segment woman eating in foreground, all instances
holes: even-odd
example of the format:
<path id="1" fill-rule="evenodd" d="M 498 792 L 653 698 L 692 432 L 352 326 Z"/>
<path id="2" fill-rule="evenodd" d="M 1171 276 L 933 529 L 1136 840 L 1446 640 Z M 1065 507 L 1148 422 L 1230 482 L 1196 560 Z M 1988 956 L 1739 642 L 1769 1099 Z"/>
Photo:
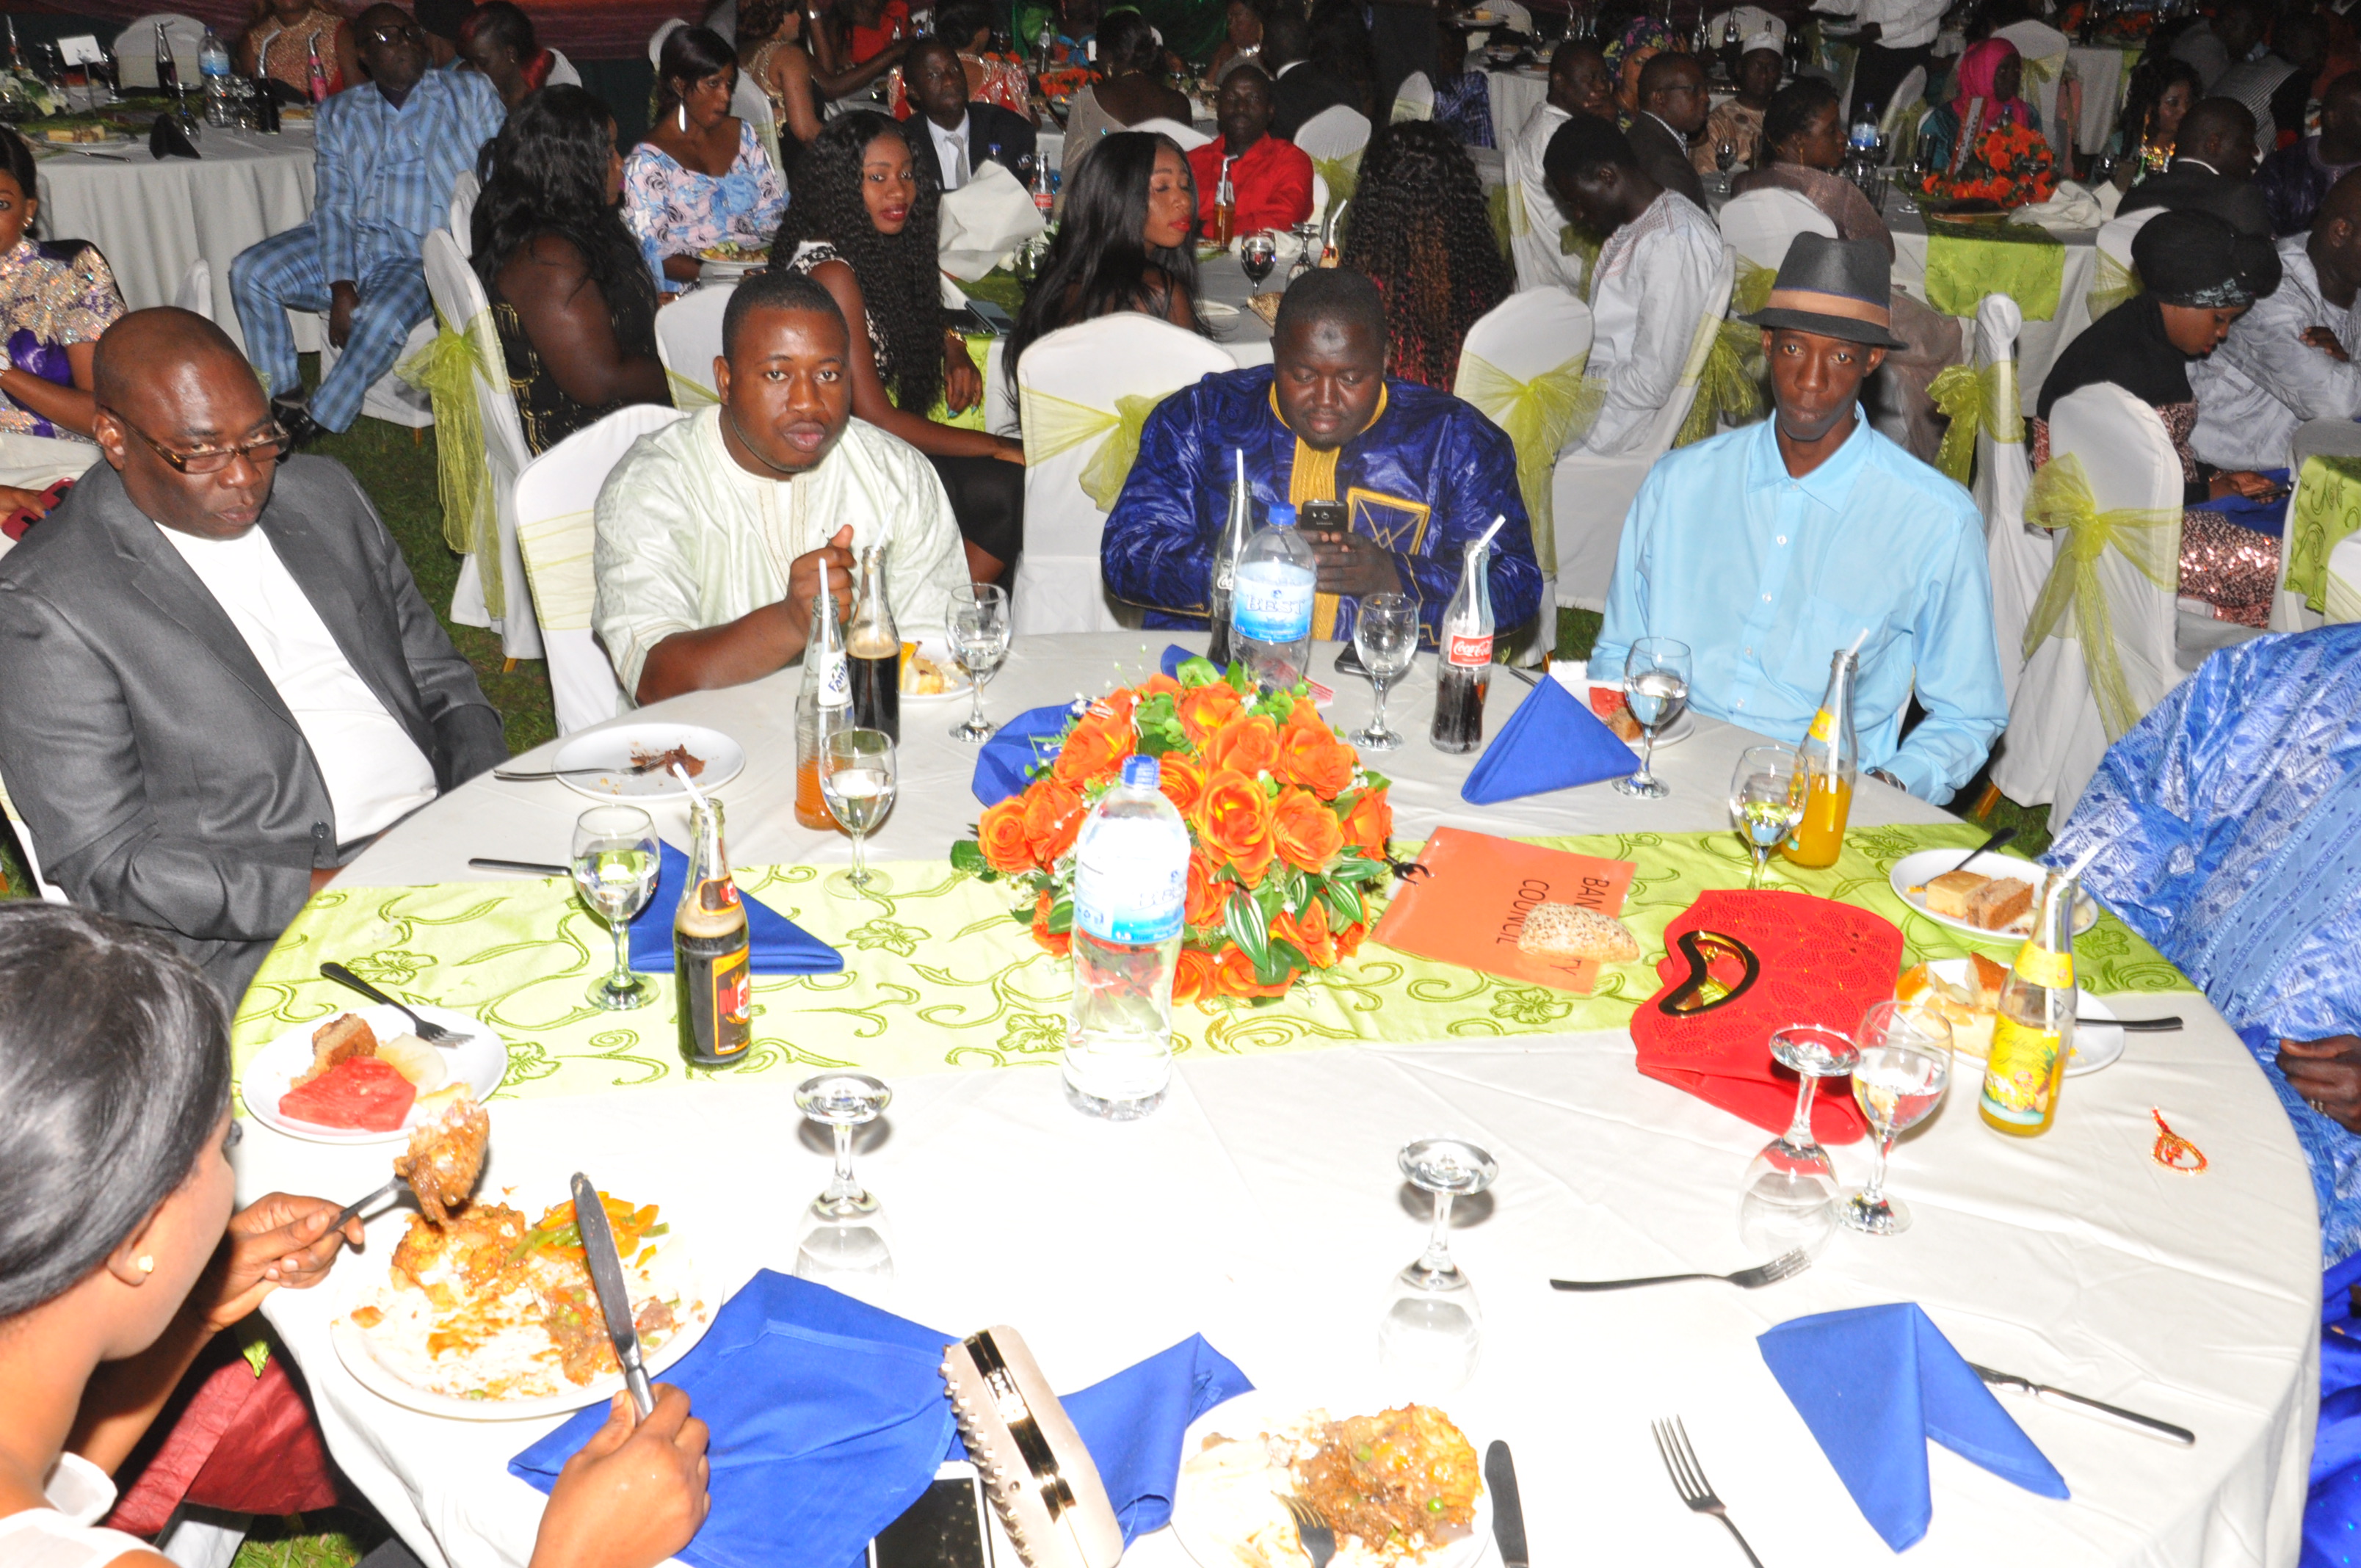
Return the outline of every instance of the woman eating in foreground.
<path id="1" fill-rule="evenodd" d="M 165 1568 L 169 1561 L 137 1538 L 96 1527 L 115 1501 L 110 1473 L 127 1457 L 202 1347 L 279 1288 L 307 1288 L 324 1278 L 341 1243 L 361 1241 L 357 1221 L 333 1234 L 334 1201 L 274 1193 L 234 1212 L 228 1014 L 199 970 L 151 935 L 115 920 L 71 908 L 22 902 L 0 907 L 0 1561 L 54 1568 Z M 707 1512 L 707 1431 L 678 1390 L 660 1386 L 656 1411 L 634 1428 L 628 1396 L 620 1396 L 609 1422 L 565 1468 L 543 1516 L 532 1561 L 537 1568 L 649 1568 L 689 1541 Z"/>

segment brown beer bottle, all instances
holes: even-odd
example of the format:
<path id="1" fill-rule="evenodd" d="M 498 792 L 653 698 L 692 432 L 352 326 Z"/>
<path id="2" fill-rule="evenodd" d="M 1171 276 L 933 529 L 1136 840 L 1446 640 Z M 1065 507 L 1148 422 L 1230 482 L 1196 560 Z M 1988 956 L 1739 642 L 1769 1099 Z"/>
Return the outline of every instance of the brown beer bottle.
<path id="1" fill-rule="evenodd" d="M 702 800 L 692 807 L 693 849 L 686 883 L 675 919 L 675 977 L 679 990 L 677 1017 L 681 1052 L 691 1065 L 711 1068 L 730 1066 L 744 1058 L 751 1042 L 752 992 L 750 936 L 746 915 L 730 873 L 722 836 L 722 808 L 719 801 Z"/>

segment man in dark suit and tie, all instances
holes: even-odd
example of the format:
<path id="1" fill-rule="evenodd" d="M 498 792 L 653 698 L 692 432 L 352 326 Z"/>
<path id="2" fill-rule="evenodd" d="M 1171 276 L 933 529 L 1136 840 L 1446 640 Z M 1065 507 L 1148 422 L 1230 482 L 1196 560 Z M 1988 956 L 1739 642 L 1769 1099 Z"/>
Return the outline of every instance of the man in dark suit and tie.
<path id="1" fill-rule="evenodd" d="M 914 43 L 903 63 L 911 100 L 926 126 L 945 192 L 964 187 L 982 162 L 999 162 L 1023 183 L 1029 184 L 1036 145 L 1035 128 L 1022 116 L 994 104 L 968 99 L 965 70 L 951 47 L 935 38 Z"/>
<path id="2" fill-rule="evenodd" d="M 1710 109 L 1704 71 L 1692 55 L 1668 52 L 1653 56 L 1642 66 L 1637 85 L 1640 109 L 1626 135 L 1642 170 L 1663 189 L 1677 192 L 1701 209 L 1707 205 L 1701 180 L 1691 159 L 1690 140 L 1703 126 Z"/>
<path id="3" fill-rule="evenodd" d="M 324 457 L 295 457 L 250 367 L 218 327 L 192 313 L 155 308 L 124 316 L 100 340 L 95 366 L 96 439 L 105 459 L 0 565 L 0 766 L 47 875 L 77 904 L 164 930 L 235 1005 L 270 945 L 314 892 L 387 825 L 507 756 L 500 718 L 429 610 L 390 535 L 347 470 Z"/>
<path id="4" fill-rule="evenodd" d="M 1265 18 L 1261 60 L 1273 74 L 1271 134 L 1290 142 L 1302 123 L 1331 107 L 1345 106 L 1364 111 L 1357 86 L 1323 62 L 1309 60 L 1310 28 L 1304 16 L 1282 6 Z"/>

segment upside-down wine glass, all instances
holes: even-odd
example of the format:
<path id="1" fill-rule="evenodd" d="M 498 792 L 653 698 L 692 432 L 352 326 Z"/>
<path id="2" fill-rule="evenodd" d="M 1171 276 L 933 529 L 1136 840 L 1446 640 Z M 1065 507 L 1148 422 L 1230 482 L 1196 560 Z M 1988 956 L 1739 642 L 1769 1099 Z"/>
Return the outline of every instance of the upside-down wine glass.
<path id="1" fill-rule="evenodd" d="M 879 730 L 853 727 L 828 736 L 819 759 L 820 783 L 825 805 L 853 842 L 851 869 L 829 878 L 829 892 L 848 897 L 889 891 L 885 877 L 865 867 L 864 839 L 889 813 L 896 795 L 895 749 L 891 739 Z"/>
<path id="2" fill-rule="evenodd" d="M 796 1091 L 796 1104 L 808 1120 L 832 1129 L 835 1169 L 829 1186 L 808 1205 L 799 1225 L 794 1275 L 861 1295 L 862 1286 L 890 1283 L 895 1272 L 887 1225 L 880 1203 L 853 1176 L 853 1130 L 874 1120 L 892 1101 L 892 1091 L 875 1077 L 849 1071 L 818 1075 L 804 1081 Z"/>
<path id="3" fill-rule="evenodd" d="M 1741 1187 L 1740 1230 L 1742 1242 L 1766 1258 L 1800 1247 L 1817 1252 L 1837 1224 L 1835 1204 L 1839 1185 L 1831 1158 L 1812 1133 L 1810 1115 L 1818 1079 L 1850 1073 L 1859 1057 L 1853 1040 L 1840 1030 L 1799 1024 L 1784 1026 L 1770 1036 L 1769 1048 L 1775 1060 L 1800 1075 L 1799 1094 L 1789 1129 L 1763 1147 L 1748 1168 Z"/>
<path id="4" fill-rule="evenodd" d="M 639 807 L 617 805 L 593 807 L 580 815 L 574 831 L 570 865 L 575 883 L 585 902 L 609 926 L 615 948 L 612 972 L 593 982 L 588 999 L 600 1009 L 617 1011 L 637 1009 L 654 1000 L 656 982 L 630 970 L 628 935 L 631 919 L 648 905 L 658 878 L 659 845 L 649 814 Z"/>
<path id="5" fill-rule="evenodd" d="M 1480 1353 L 1481 1314 L 1471 1282 L 1455 1265 L 1448 1249 L 1452 1200 L 1483 1191 L 1497 1176 L 1498 1165 L 1486 1151 L 1462 1139 L 1440 1137 L 1419 1140 L 1405 1146 L 1398 1156 L 1400 1171 L 1413 1185 L 1433 1196 L 1433 1222 L 1428 1243 L 1421 1256 L 1398 1273 L 1389 1286 L 1378 1336 L 1381 1363 L 1413 1385 L 1412 1392 L 1422 1398 L 1444 1394 L 1464 1385 L 1472 1374 Z"/>
<path id="6" fill-rule="evenodd" d="M 1403 745 L 1401 735 L 1389 728 L 1385 715 L 1388 688 L 1406 672 L 1417 655 L 1419 621 L 1415 609 L 1400 592 L 1364 596 L 1357 603 L 1352 644 L 1372 683 L 1375 697 L 1369 726 L 1349 736 L 1352 744 L 1362 751 L 1391 751 Z"/>
<path id="7" fill-rule="evenodd" d="M 1652 774 L 1653 751 L 1659 731 L 1674 722 L 1686 707 L 1689 692 L 1691 649 L 1675 639 L 1651 636 L 1635 639 L 1626 656 L 1623 683 L 1628 707 L 1643 732 L 1643 746 L 1639 773 L 1612 784 L 1617 792 L 1636 797 L 1663 798 L 1671 794 L 1669 787 Z"/>
<path id="8" fill-rule="evenodd" d="M 1760 889 L 1770 852 L 1794 831 L 1805 814 L 1809 778 L 1795 748 L 1774 742 L 1746 749 L 1736 766 L 1730 785 L 1730 808 L 1735 824 L 1753 860 L 1747 889 Z"/>
<path id="9" fill-rule="evenodd" d="M 1890 1000 L 1872 1004 L 1854 1034 L 1860 1055 L 1853 1071 L 1853 1091 L 1877 1143 L 1871 1176 L 1864 1187 L 1850 1194 L 1839 1212 L 1843 1224 L 1874 1236 L 1895 1234 L 1910 1227 L 1909 1209 L 1884 1192 L 1887 1163 L 1894 1138 L 1933 1113 L 1948 1084 L 1953 1053 L 1949 1023 L 1929 1010 Z"/>
<path id="10" fill-rule="evenodd" d="M 1012 631 L 1006 589 L 994 585 L 971 584 L 952 590 L 949 639 L 955 663 L 971 682 L 972 703 L 972 717 L 950 729 L 951 738 L 976 744 L 989 739 L 998 728 L 984 718 L 982 690 L 1007 657 Z"/>

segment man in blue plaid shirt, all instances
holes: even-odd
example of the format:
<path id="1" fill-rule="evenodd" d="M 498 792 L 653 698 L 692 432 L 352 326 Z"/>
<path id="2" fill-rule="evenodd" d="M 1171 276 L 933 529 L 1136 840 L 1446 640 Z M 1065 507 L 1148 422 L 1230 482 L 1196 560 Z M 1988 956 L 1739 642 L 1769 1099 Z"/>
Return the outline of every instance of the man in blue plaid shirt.
<path id="1" fill-rule="evenodd" d="M 390 4 L 365 11 L 357 24 L 358 54 L 371 80 L 327 99 L 318 109 L 315 210 L 310 221 L 246 249 L 231 266 L 230 289 L 251 357 L 267 380 L 281 425 L 301 443 L 320 430 L 343 431 L 357 417 L 367 389 L 391 367 L 411 329 L 431 313 L 421 253 L 425 234 L 445 223 L 457 175 L 475 167 L 480 148 L 499 131 L 506 114 L 498 93 L 480 73 L 430 71 L 426 36 L 409 14 Z M 329 313 L 329 340 L 343 353 L 306 405 L 287 313 L 290 309 Z"/>

